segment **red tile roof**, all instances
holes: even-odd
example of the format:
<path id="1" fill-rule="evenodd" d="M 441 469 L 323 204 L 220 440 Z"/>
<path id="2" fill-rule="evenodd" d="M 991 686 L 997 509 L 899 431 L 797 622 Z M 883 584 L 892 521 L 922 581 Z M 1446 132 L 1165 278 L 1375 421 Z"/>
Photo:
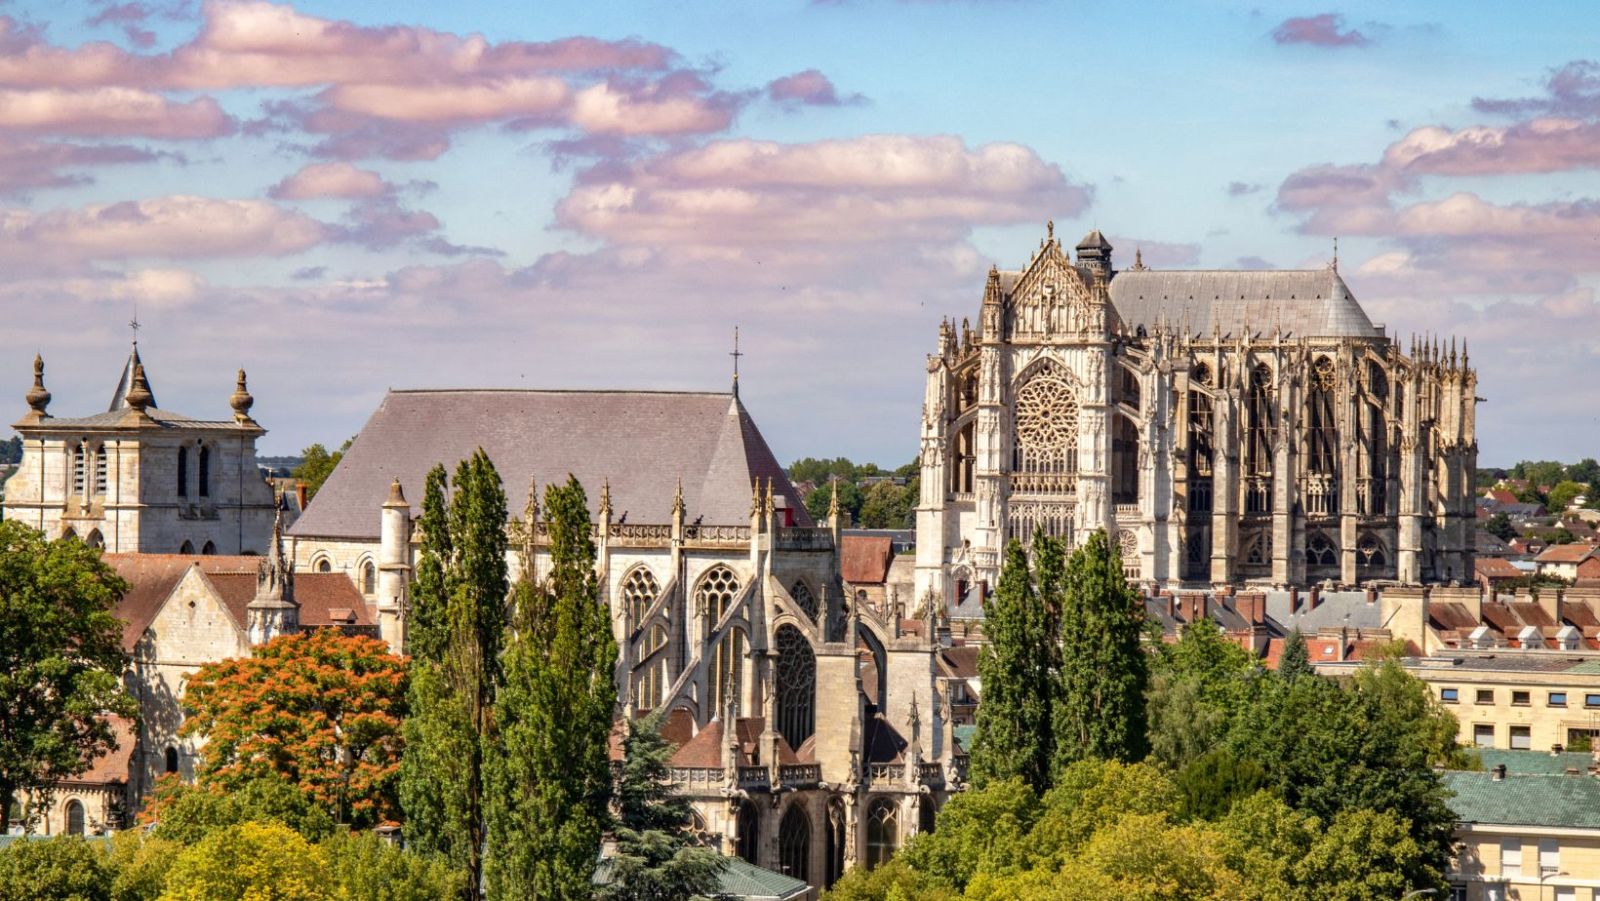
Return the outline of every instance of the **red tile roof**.
<path id="1" fill-rule="evenodd" d="M 1575 544 L 1550 545 L 1534 559 L 1540 563 L 1578 563 L 1599 552 L 1595 547 L 1585 544 Z"/>
<path id="2" fill-rule="evenodd" d="M 844 581 L 854 584 L 881 584 L 886 581 L 892 558 L 892 539 L 887 536 L 869 536 L 848 535 L 841 537 L 841 576 Z"/>
<path id="3" fill-rule="evenodd" d="M 144 633 L 149 628 L 161 606 L 193 564 L 196 558 L 174 555 L 127 554 L 106 554 L 103 558 L 130 586 L 116 605 L 115 614 L 124 624 L 122 644 L 125 651 L 131 653 Z"/>
<path id="4" fill-rule="evenodd" d="M 101 785 L 127 782 L 136 740 L 133 721 L 117 716 L 107 717 L 117 741 L 116 749 L 94 759 L 89 769 L 83 773 L 62 781 L 66 783 Z"/>
<path id="5" fill-rule="evenodd" d="M 1478 576 L 1493 579 L 1519 578 L 1524 574 L 1505 558 L 1480 556 L 1475 558 L 1475 570 Z"/>

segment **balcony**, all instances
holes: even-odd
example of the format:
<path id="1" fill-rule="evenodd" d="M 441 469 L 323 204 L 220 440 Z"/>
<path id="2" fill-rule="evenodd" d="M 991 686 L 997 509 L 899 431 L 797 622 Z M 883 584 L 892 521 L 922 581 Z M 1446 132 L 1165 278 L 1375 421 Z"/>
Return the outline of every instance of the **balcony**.
<path id="1" fill-rule="evenodd" d="M 779 781 L 781 785 L 799 788 L 813 787 L 821 781 L 821 769 L 820 764 L 793 764 L 779 767 Z"/>
<path id="2" fill-rule="evenodd" d="M 903 784 L 905 780 L 905 764 L 874 763 L 869 765 L 868 770 L 869 780 L 872 785 L 884 785 Z"/>
<path id="3" fill-rule="evenodd" d="M 782 550 L 830 550 L 833 546 L 832 530 L 828 528 L 791 527 L 778 529 L 775 544 L 776 548 Z"/>
<path id="4" fill-rule="evenodd" d="M 1075 494 L 1076 480 L 1076 472 L 1013 472 L 1010 477 L 1010 489 L 1013 494 Z"/>
<path id="5" fill-rule="evenodd" d="M 740 787 L 749 790 L 769 790 L 771 786 L 770 779 L 770 772 L 766 766 L 740 766 L 738 770 L 738 779 Z"/>

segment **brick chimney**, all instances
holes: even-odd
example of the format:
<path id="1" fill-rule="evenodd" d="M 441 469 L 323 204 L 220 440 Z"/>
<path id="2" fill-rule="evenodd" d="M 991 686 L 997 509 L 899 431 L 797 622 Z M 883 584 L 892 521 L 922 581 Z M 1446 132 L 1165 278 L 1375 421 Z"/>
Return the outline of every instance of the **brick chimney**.
<path id="1" fill-rule="evenodd" d="M 297 509 L 303 513 L 308 504 L 307 493 L 307 486 L 305 482 L 297 480 L 295 486 L 297 502 Z"/>

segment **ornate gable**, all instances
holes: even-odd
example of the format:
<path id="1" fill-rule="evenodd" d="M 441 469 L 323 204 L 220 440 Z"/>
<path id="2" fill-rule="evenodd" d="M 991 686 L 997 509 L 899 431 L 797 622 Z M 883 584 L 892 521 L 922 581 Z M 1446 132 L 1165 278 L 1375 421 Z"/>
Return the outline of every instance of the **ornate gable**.
<path id="1" fill-rule="evenodd" d="M 1099 320 L 1093 313 L 1094 289 L 1063 251 L 1059 240 L 1053 236 L 1053 224 L 1043 246 L 1014 284 L 1009 298 L 1008 339 L 1028 341 L 1060 337 L 1099 336 Z"/>

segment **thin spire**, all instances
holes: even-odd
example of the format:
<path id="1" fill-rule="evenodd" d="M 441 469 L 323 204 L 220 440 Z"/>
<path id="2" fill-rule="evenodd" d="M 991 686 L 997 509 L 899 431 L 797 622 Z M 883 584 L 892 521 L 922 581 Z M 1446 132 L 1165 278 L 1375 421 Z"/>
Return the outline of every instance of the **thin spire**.
<path id="1" fill-rule="evenodd" d="M 1338 236 L 1333 236 L 1333 254 L 1330 268 L 1336 272 L 1338 265 Z"/>
<path id="2" fill-rule="evenodd" d="M 739 348 L 739 328 L 736 324 L 734 331 L 733 351 L 730 354 L 733 360 L 732 392 L 735 397 L 738 397 L 739 391 L 739 360 L 744 355 Z"/>

